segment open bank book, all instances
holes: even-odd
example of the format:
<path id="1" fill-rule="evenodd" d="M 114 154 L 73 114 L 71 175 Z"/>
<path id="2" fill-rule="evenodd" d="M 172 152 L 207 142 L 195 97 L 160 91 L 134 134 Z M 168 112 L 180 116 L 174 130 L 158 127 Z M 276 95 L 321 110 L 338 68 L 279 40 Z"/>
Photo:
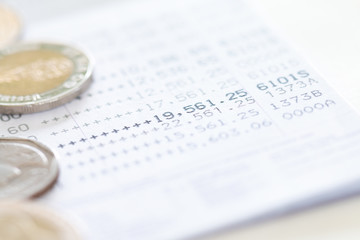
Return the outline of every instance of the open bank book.
<path id="1" fill-rule="evenodd" d="M 24 14 L 25 40 L 66 42 L 88 49 L 96 61 L 94 82 L 88 91 L 68 104 L 46 112 L 17 116 L 1 123 L 0 135 L 26 136 L 44 142 L 58 152 L 61 175 L 55 187 L 38 201 L 77 216 L 86 228 L 86 239 L 96 240 L 139 239 L 181 239 L 194 237 L 229 226 L 246 223 L 341 197 L 359 190 L 360 170 L 360 119 L 358 114 L 285 42 L 257 14 L 247 1 L 231 0 L 189 0 L 177 1 L 161 0 L 141 1 L 33 1 L 18 0 L 7 2 Z"/>

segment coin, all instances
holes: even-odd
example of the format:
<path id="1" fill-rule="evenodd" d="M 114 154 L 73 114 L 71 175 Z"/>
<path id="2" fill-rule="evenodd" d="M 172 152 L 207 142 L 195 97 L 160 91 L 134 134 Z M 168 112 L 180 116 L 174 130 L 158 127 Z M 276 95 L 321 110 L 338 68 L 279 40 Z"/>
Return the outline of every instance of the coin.
<path id="1" fill-rule="evenodd" d="M 0 202 L 0 239 L 9 240 L 79 240 L 80 238 L 77 232 L 66 222 L 60 217 L 51 211 L 39 205 L 21 202 Z"/>
<path id="2" fill-rule="evenodd" d="M 56 181 L 59 172 L 56 158 L 53 152 L 46 146 L 36 141 L 22 138 L 0 138 L 0 199 L 23 199 L 37 196 L 43 193 L 51 187 Z"/>
<path id="3" fill-rule="evenodd" d="M 0 49 L 1 49 L 17 40 L 19 37 L 21 31 L 22 25 L 20 20 L 16 14 L 10 9 L 4 6 L 0 6 Z"/>
<path id="4" fill-rule="evenodd" d="M 92 80 L 93 62 L 91 58 L 82 51 L 67 45 L 51 43 L 25 43 L 23 44 L 13 45 L 0 52 L 0 113 L 29 113 L 47 110 L 61 105 L 73 99 L 88 88 Z"/>

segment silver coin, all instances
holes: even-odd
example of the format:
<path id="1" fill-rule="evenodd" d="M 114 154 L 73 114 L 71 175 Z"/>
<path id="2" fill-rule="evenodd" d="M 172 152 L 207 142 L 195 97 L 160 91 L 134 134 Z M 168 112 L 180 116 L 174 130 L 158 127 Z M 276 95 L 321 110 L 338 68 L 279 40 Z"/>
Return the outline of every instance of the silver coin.
<path id="1" fill-rule="evenodd" d="M 24 199 L 37 196 L 43 193 L 51 187 L 56 181 L 58 177 L 59 170 L 55 154 L 46 146 L 36 141 L 22 138 L 0 138 L 0 199 Z"/>
<path id="2" fill-rule="evenodd" d="M 83 51 L 67 45 L 51 43 L 22 43 L 24 44 L 13 45 L 1 51 L 0 52 L 0 113 L 29 113 L 47 110 L 61 105 L 70 101 L 87 89 L 92 81 L 93 61 L 91 57 Z"/>

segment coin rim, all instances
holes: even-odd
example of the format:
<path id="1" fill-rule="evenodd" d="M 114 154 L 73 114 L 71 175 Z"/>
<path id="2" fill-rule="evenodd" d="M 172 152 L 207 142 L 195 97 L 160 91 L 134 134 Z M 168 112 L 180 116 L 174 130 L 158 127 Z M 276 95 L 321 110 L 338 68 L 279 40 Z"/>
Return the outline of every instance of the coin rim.
<path id="1" fill-rule="evenodd" d="M 45 92 L 20 96 L 4 95 L 0 94 L 0 113 L 6 114 L 25 113 L 31 113 L 45 111 L 62 105 L 72 100 L 77 96 L 87 90 L 93 81 L 93 76 L 95 61 L 91 54 L 82 48 L 72 44 L 52 42 L 27 42 L 12 45 L 4 49 L 0 50 L 0 57 L 28 49 L 37 50 L 48 49 L 47 47 L 60 53 L 63 54 L 71 60 L 76 66 L 77 62 L 71 57 L 66 55 L 61 51 L 67 48 L 79 52 L 81 56 L 85 57 L 88 61 L 86 70 L 82 71 L 84 74 L 83 78 L 79 81 L 73 87 L 67 88 L 47 98 L 36 99 L 37 97 L 54 92 L 63 88 L 65 84 L 71 80 L 71 78 L 77 74 L 76 70 L 59 86 Z M 3 99 L 18 99 L 20 98 L 28 98 L 27 102 L 20 102 Z"/>
<path id="2" fill-rule="evenodd" d="M 54 185 L 59 177 L 60 171 L 58 160 L 59 159 L 56 153 L 49 148 L 49 147 L 38 141 L 30 139 L 18 137 L 0 137 L 0 145 L 4 140 L 8 143 L 17 143 L 23 145 L 27 145 L 36 148 L 42 152 L 47 157 L 46 151 L 51 154 L 52 159 L 48 159 L 48 162 L 51 162 L 51 168 L 49 168 L 51 177 L 50 178 L 46 178 L 40 184 L 35 187 L 33 191 L 22 193 L 20 193 L 15 196 L 11 196 L 3 198 L 0 198 L 0 201 L 4 199 L 32 199 L 38 197 L 43 194 L 50 190 Z"/>

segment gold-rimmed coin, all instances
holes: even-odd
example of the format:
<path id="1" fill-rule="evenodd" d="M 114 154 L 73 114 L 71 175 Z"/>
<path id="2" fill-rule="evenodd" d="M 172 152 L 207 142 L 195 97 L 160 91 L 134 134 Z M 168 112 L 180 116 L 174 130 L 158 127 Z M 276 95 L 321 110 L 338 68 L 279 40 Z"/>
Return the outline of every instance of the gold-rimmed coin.
<path id="1" fill-rule="evenodd" d="M 92 80 L 93 62 L 91 58 L 82 51 L 68 45 L 49 43 L 25 43 L 12 46 L 0 51 L 0 113 L 29 113 L 47 110 L 61 105 L 68 102 L 87 89 Z"/>
<path id="2" fill-rule="evenodd" d="M 14 43 L 19 37 L 21 32 L 22 26 L 21 22 L 18 16 L 14 11 L 9 8 L 2 5 L 0 5 L 0 49 L 4 48 L 5 47 L 10 44 Z"/>
<path id="3" fill-rule="evenodd" d="M 49 148 L 39 142 L 32 140 L 21 138 L 0 138 L 0 199 L 24 199 L 40 195 L 50 188 L 54 184 L 57 179 L 59 171 L 56 156 Z"/>
<path id="4" fill-rule="evenodd" d="M 56 214 L 49 210 L 41 206 L 30 203 L 20 202 L 0 202 L 0 239 L 13 240 L 79 240 L 81 239 L 78 233 L 69 224 Z"/>

